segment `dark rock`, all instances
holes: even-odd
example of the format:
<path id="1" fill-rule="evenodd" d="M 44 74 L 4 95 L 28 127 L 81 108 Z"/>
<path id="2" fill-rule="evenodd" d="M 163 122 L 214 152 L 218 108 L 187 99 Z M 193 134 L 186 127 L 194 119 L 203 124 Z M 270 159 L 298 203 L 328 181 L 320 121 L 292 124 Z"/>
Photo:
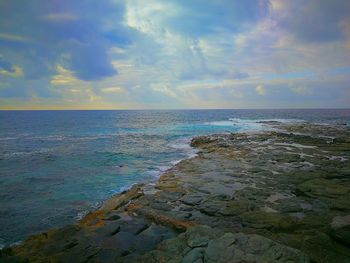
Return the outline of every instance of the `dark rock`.
<path id="1" fill-rule="evenodd" d="M 338 216 L 333 218 L 331 225 L 331 236 L 336 240 L 350 247 L 350 215 L 345 215 L 347 216 Z"/>

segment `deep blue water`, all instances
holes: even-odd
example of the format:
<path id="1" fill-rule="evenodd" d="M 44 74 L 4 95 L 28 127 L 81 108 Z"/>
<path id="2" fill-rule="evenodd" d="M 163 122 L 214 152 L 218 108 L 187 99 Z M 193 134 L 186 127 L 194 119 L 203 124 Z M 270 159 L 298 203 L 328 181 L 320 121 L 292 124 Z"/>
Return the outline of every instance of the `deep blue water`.
<path id="1" fill-rule="evenodd" d="M 0 111 L 0 247 L 21 240 L 31 234 L 72 223 L 85 212 L 94 208 L 103 200 L 137 182 L 154 182 L 159 174 L 176 161 L 190 156 L 194 152 L 187 144 L 193 136 L 212 133 L 231 132 L 255 129 L 261 129 L 261 124 L 257 124 L 256 120 L 266 119 L 301 120 L 313 122 L 342 123 L 350 124 L 350 110 L 194 110 L 172 111 L 153 111 Z"/>

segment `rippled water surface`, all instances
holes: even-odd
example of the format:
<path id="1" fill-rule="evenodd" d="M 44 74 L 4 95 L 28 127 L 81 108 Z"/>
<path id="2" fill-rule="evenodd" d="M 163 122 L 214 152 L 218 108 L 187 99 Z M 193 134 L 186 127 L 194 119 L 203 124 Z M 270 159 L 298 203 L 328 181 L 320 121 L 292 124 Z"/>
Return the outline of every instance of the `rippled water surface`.
<path id="1" fill-rule="evenodd" d="M 159 174 L 180 159 L 187 158 L 195 153 L 187 144 L 193 136 L 214 133 L 261 129 L 262 125 L 256 121 L 278 119 L 284 121 L 304 120 L 305 121 L 350 124 L 350 110 L 186 110 L 182 111 L 0 111 L 0 247 L 23 239 L 27 235 L 74 222 L 81 215 L 97 206 L 103 200 L 137 182 L 154 182 Z"/>

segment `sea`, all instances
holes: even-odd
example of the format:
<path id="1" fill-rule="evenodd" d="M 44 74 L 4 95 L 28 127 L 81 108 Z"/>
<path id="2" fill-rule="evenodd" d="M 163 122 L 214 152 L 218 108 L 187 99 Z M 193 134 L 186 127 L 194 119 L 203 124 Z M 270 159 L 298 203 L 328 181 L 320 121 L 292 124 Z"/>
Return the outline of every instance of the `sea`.
<path id="1" fill-rule="evenodd" d="M 90 211 L 97 208 L 102 202 L 111 196 L 127 189 L 137 182 L 153 186 L 160 174 L 181 160 L 195 156 L 196 150 L 190 147 L 190 140 L 195 136 L 216 133 L 231 133 L 267 129 L 260 121 L 275 120 L 283 122 L 303 122 L 339 124 L 350 126 L 350 109 L 309 109 L 287 110 L 149 110 L 75 111 L 0 111 L 0 248 L 18 243 L 30 235 L 73 223 Z"/>

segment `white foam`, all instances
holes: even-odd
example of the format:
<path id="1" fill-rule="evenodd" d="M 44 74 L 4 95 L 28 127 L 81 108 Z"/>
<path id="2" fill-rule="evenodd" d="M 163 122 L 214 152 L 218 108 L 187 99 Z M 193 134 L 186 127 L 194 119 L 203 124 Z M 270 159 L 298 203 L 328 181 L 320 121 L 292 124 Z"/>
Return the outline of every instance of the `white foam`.
<path id="1" fill-rule="evenodd" d="M 90 211 L 81 211 L 83 212 L 79 212 L 75 218 L 76 220 L 80 220 L 84 218 L 89 212 Z"/>
<path id="2" fill-rule="evenodd" d="M 12 243 L 8 245 L 5 245 L 4 240 L 2 239 L 0 239 L 1 243 L 0 244 L 0 250 L 1 250 L 6 247 L 10 247 L 17 246 L 23 243 L 23 241 L 17 241 Z"/>
<path id="3" fill-rule="evenodd" d="M 186 137 L 178 139 L 174 142 L 168 144 L 168 146 L 174 149 L 185 150 L 189 150 L 193 148 L 190 145 L 191 139 Z"/>
<path id="4" fill-rule="evenodd" d="M 170 163 L 174 166 L 182 161 L 182 159 L 177 160 L 173 161 Z"/>
<path id="5" fill-rule="evenodd" d="M 167 145 L 170 147 L 174 149 L 180 150 L 184 153 L 186 154 L 186 158 L 183 158 L 186 159 L 192 158 L 196 156 L 197 156 L 198 150 L 192 147 L 191 148 L 190 141 L 191 143 L 191 138 L 185 137 L 183 137 Z M 178 160 L 175 160 L 170 163 L 173 165 L 177 165 L 175 164 L 179 163 L 182 159 Z"/>
<path id="6" fill-rule="evenodd" d="M 0 141 L 13 140 L 18 138 L 15 137 L 2 137 L 4 138 L 0 138 Z"/>
<path id="7" fill-rule="evenodd" d="M 274 129 L 272 127 L 268 125 L 268 122 L 292 123 L 299 122 L 304 122 L 303 120 L 293 119 L 247 119 L 235 118 L 231 118 L 228 120 L 206 122 L 205 125 L 217 126 L 228 127 L 233 127 L 238 128 L 237 132 L 246 131 L 255 131 L 270 130 Z"/>
<path id="8" fill-rule="evenodd" d="M 207 125 L 220 126 L 233 126 L 236 124 L 232 121 L 230 120 L 228 121 L 218 121 L 208 122 L 204 123 Z"/>
<path id="9" fill-rule="evenodd" d="M 258 123 L 254 121 L 237 119 L 230 119 L 227 121 L 220 121 L 206 122 L 205 124 L 207 125 L 225 127 L 229 127 L 237 129 L 236 132 L 244 131 L 257 130 L 262 130 L 264 125 L 260 123 Z"/>
<path id="10" fill-rule="evenodd" d="M 220 126 L 241 126 L 243 129 L 245 126 L 249 126 L 251 128 L 262 128 L 268 122 L 292 123 L 297 122 L 304 122 L 303 120 L 295 119 L 247 119 L 235 118 L 231 118 L 228 120 L 216 121 L 208 122 L 204 123 L 207 125 Z"/>
<path id="11" fill-rule="evenodd" d="M 3 156 L 7 158 L 20 156 L 24 156 L 38 154 L 44 154 L 49 152 L 52 151 L 51 149 L 47 148 L 42 148 L 34 151 L 24 152 L 16 152 L 8 153 L 4 153 Z"/>
<path id="12" fill-rule="evenodd" d="M 158 168 L 160 172 L 164 172 L 172 167 L 170 166 L 159 166 Z"/>

